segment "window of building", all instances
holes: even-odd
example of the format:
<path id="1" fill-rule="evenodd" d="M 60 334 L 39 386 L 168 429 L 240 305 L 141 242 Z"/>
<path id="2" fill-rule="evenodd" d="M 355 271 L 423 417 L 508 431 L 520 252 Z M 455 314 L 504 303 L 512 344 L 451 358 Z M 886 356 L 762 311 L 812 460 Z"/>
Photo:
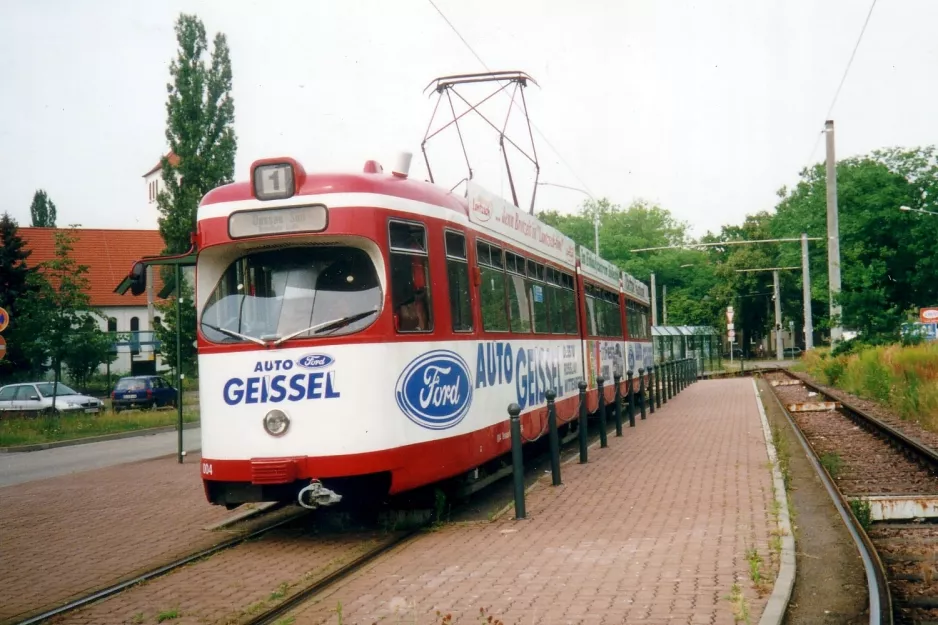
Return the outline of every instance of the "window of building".
<path id="1" fill-rule="evenodd" d="M 398 332 L 430 332 L 433 326 L 431 299 L 429 284 L 429 268 L 426 229 L 421 223 L 390 221 L 389 226 L 392 303 Z"/>
<path id="2" fill-rule="evenodd" d="M 466 242 L 464 234 L 451 231 L 445 231 L 446 259 L 453 332 L 472 331 L 473 327 L 470 286 Z"/>
<path id="3" fill-rule="evenodd" d="M 477 241 L 477 260 L 481 274 L 480 297 L 483 327 L 487 331 L 509 331 L 509 325 L 507 311 L 504 265 L 501 249 L 483 241 Z"/>
<path id="4" fill-rule="evenodd" d="M 117 332 L 117 319 L 113 317 L 109 317 L 107 320 L 107 332 Z"/>

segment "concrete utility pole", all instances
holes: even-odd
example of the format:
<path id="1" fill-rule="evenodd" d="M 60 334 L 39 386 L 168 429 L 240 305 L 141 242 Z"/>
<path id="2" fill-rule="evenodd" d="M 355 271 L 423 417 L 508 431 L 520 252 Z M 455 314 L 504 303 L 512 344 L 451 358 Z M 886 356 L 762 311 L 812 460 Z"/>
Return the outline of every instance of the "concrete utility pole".
<path id="1" fill-rule="evenodd" d="M 667 311 L 666 296 L 666 285 L 662 285 L 662 307 L 663 325 L 667 325 L 668 323 Z"/>
<path id="2" fill-rule="evenodd" d="M 781 314 L 780 291 L 780 282 L 778 270 L 773 270 L 774 295 L 775 321 L 775 332 L 776 354 L 779 361 L 783 360 L 783 341 L 781 333 Z"/>
<path id="3" fill-rule="evenodd" d="M 809 269 L 808 238 L 806 233 L 802 233 L 801 238 L 802 265 L 803 279 L 804 328 L 805 350 L 807 351 L 813 349 L 813 324 L 811 302 L 811 287 Z"/>
<path id="4" fill-rule="evenodd" d="M 657 306 L 656 287 L 656 276 L 652 271 L 650 278 L 651 296 L 652 322 L 652 326 L 657 326 L 658 324 Z"/>
<path id="5" fill-rule="evenodd" d="M 827 120 L 825 124 L 826 142 L 826 189 L 827 211 L 828 247 L 828 260 L 831 326 L 830 338 L 832 348 L 842 340 L 843 329 L 839 319 L 841 315 L 841 305 L 834 300 L 839 296 L 841 289 L 841 276 L 839 238 L 839 223 L 838 218 L 834 126 L 833 120 Z"/>

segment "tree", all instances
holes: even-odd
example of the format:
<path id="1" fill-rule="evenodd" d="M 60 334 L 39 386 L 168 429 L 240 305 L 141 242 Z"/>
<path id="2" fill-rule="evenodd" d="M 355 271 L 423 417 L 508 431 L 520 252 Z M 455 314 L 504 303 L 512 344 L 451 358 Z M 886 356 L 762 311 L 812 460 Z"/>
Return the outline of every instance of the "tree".
<path id="1" fill-rule="evenodd" d="M 933 278 L 938 268 L 933 242 L 938 238 L 938 219 L 919 219 L 919 215 L 898 210 L 903 205 L 918 207 L 930 197 L 922 192 L 937 187 L 933 152 L 918 150 L 907 152 L 896 150 L 878 155 L 849 158 L 837 163 L 842 285 L 841 299 L 843 327 L 858 330 L 868 341 L 898 340 L 898 328 L 909 309 L 938 298 L 938 291 Z M 825 169 L 820 165 L 802 172 L 802 179 L 794 190 L 786 193 L 778 205 L 772 229 L 776 236 L 796 236 L 805 230 L 809 235 L 826 237 Z M 826 246 L 813 246 L 810 259 L 813 298 L 825 304 L 829 301 Z M 798 249 L 794 248 L 782 250 L 779 263 L 800 264 Z M 820 327 L 830 326 L 829 307 L 823 304 L 817 312 Z"/>
<path id="2" fill-rule="evenodd" d="M 32 251 L 24 248 L 24 243 L 18 232 L 18 224 L 5 212 L 0 220 L 0 306 L 10 314 L 10 322 L 3 335 L 7 342 L 7 350 L 5 356 L 0 362 L 0 378 L 5 378 L 14 374 L 28 371 L 33 367 L 28 354 L 23 350 L 18 331 L 20 307 L 30 292 L 29 277 L 31 271 L 26 262 Z"/>
<path id="3" fill-rule="evenodd" d="M 180 349 L 182 364 L 182 372 L 192 376 L 196 370 L 196 359 L 197 353 L 195 345 L 196 310 L 193 304 L 194 293 L 184 275 L 182 280 L 180 313 L 182 333 L 180 338 L 181 342 Z M 171 300 L 158 305 L 161 315 L 162 323 L 156 325 L 154 329 L 157 338 L 160 342 L 160 352 L 165 363 L 172 368 L 176 368 L 176 310 L 175 301 Z"/>
<path id="4" fill-rule="evenodd" d="M 27 280 L 34 292 L 22 302 L 20 332 L 25 350 L 44 368 L 47 361 L 53 372 L 56 383 L 61 379 L 62 364 L 68 362 L 79 363 L 79 374 L 93 370 L 114 356 L 97 348 L 104 343 L 103 332 L 99 327 L 100 314 L 91 308 L 88 294 L 89 284 L 87 266 L 77 264 L 70 256 L 75 237 L 69 229 L 55 232 L 55 254 L 53 258 L 40 264 Z"/>
<path id="5" fill-rule="evenodd" d="M 234 130 L 234 103 L 231 96 L 232 76 L 229 49 L 225 35 L 219 32 L 214 39 L 210 65 L 206 66 L 204 58 L 207 48 L 205 27 L 196 15 L 180 14 L 175 26 L 178 48 L 177 56 L 170 64 L 171 81 L 168 85 L 166 137 L 171 150 L 178 158 L 174 166 L 166 157 L 161 158 L 162 176 L 165 188 L 158 196 L 159 228 L 166 247 L 163 253 L 184 254 L 190 247 L 191 235 L 196 229 L 198 203 L 209 190 L 233 180 L 235 155 L 237 142 Z M 190 355 L 184 359 L 183 368 L 191 369 L 194 362 L 194 350 L 189 348 L 195 340 L 195 312 L 193 298 L 183 295 L 181 336 L 183 352 Z M 175 362 L 176 324 L 175 301 L 170 301 L 160 307 L 170 341 L 162 341 L 161 354 L 170 362 Z M 162 273 L 164 283 L 171 284 L 175 281 L 172 267 L 164 267 Z"/>
<path id="6" fill-rule="evenodd" d="M 165 156 L 161 160 L 164 189 L 158 196 L 159 226 L 168 253 L 183 253 L 190 248 L 190 234 L 195 231 L 197 206 L 202 197 L 213 188 L 233 180 L 236 143 L 234 128 L 234 103 L 231 96 L 232 78 L 229 50 L 225 34 L 219 33 L 215 36 L 210 66 L 206 66 L 203 56 L 207 48 L 205 27 L 195 15 L 180 14 L 175 29 L 179 48 L 176 58 L 169 64 L 172 81 L 168 85 L 166 138 L 172 151 L 179 158 L 175 167 Z"/>
<path id="7" fill-rule="evenodd" d="M 56 227 L 56 221 L 57 213 L 55 205 L 42 188 L 35 192 L 30 209 L 33 227 Z"/>

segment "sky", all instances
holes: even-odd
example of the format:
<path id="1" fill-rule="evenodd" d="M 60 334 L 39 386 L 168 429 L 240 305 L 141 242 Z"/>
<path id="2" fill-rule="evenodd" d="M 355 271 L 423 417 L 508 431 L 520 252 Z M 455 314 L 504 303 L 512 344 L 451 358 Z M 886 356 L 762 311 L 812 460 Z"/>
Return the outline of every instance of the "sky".
<path id="1" fill-rule="evenodd" d="M 166 150 L 165 107 L 169 63 L 177 51 L 173 25 L 180 11 L 199 15 L 210 37 L 224 31 L 231 48 L 238 147 L 235 179 L 246 179 L 252 160 L 292 155 L 309 171 L 360 171 L 366 160 L 376 159 L 389 169 L 398 151 L 413 152 L 412 177 L 428 178 L 420 148 L 436 99 L 422 90 L 437 76 L 491 70 L 524 70 L 538 82 L 524 90 L 543 182 L 578 188 L 538 187 L 535 210 L 574 211 L 588 195 L 626 205 L 639 198 L 662 205 L 699 235 L 776 205 L 778 188 L 796 183 L 800 169 L 825 157 L 819 134 L 868 12 L 869 0 L 711 0 L 703 3 L 678 0 L 510 0 L 281 1 L 277 2 L 172 0 L 145 3 L 120 1 L 8 0 L 0 24 L 0 177 L 6 192 L 1 208 L 26 226 L 33 192 L 43 187 L 58 207 L 58 224 L 105 228 L 156 228 L 156 215 L 142 177 Z M 866 153 L 879 147 L 938 144 L 935 69 L 938 65 L 938 4 L 932 0 L 879 0 L 833 110 L 838 158 Z M 476 182 L 510 199 L 496 134 L 479 121 L 464 128 Z M 468 174 L 452 127 L 427 143 L 436 182 L 450 189 Z M 512 152 L 520 205 L 529 206 L 534 167 Z M 524 147 L 530 145 L 517 106 L 509 117 L 508 136 Z M 486 110 L 495 124 L 503 123 L 511 99 L 500 93 Z M 466 89 L 459 92 L 480 99 L 492 90 Z M 444 100 L 437 115 L 437 128 L 448 105 Z M 471 49 L 439 14 L 445 15 Z"/>

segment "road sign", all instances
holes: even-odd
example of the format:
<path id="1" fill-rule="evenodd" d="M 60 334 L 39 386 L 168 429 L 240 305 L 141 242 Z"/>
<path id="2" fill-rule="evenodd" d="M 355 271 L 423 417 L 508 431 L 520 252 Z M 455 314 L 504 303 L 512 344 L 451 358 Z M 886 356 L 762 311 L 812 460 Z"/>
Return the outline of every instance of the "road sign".
<path id="1" fill-rule="evenodd" d="M 728 332 L 728 338 L 730 342 L 735 342 L 735 331 L 731 329 Z"/>
<path id="2" fill-rule="evenodd" d="M 1 336 L 0 337 L 0 359 L 1 361 L 4 357 L 6 352 L 6 343 L 5 339 Z"/>
<path id="3" fill-rule="evenodd" d="M 734 309 L 732 306 L 728 306 L 726 311 L 726 315 L 728 323 L 732 323 L 734 318 Z"/>
<path id="4" fill-rule="evenodd" d="M 9 324 L 10 317 L 8 312 L 4 308 L 0 307 L 0 332 L 6 329 Z"/>
<path id="5" fill-rule="evenodd" d="M 730 331 L 734 331 L 734 324 L 731 322 L 730 321 L 727 325 L 727 329 Z"/>
<path id="6" fill-rule="evenodd" d="M 925 324 L 938 322 L 938 307 L 929 307 L 925 308 L 920 308 L 920 321 Z"/>

